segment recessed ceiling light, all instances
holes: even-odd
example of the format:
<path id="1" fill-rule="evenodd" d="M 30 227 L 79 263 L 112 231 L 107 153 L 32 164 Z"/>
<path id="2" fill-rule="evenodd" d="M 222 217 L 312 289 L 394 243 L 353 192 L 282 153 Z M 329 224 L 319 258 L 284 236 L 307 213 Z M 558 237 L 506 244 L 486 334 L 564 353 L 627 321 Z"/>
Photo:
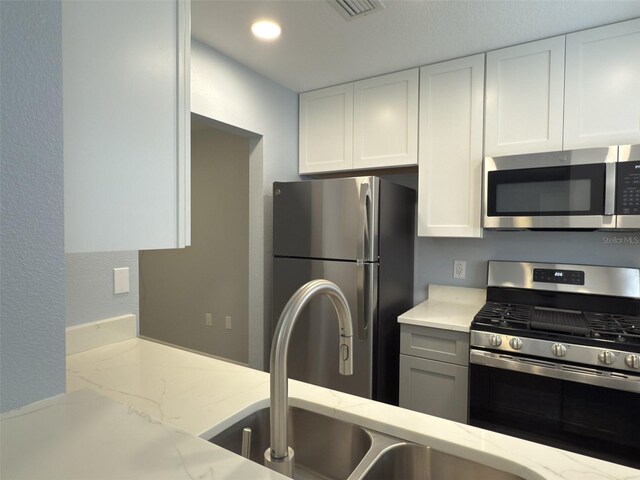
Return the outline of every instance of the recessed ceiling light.
<path id="1" fill-rule="evenodd" d="M 253 23 L 251 27 L 253 34 L 260 39 L 265 40 L 273 40 L 279 37 L 281 33 L 281 29 L 280 25 L 275 22 L 271 20 L 261 20 Z"/>

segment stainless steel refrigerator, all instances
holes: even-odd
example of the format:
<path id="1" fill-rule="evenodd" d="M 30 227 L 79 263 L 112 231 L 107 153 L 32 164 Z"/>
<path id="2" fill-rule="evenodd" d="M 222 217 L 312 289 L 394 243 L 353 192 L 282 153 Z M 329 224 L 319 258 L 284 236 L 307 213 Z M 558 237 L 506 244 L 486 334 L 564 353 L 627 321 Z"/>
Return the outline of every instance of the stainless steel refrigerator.
<path id="1" fill-rule="evenodd" d="M 284 306 L 292 294 L 309 280 L 323 278 L 334 282 L 345 292 L 352 315 L 355 334 L 353 351 L 354 371 L 352 376 L 339 376 L 338 359 L 339 332 L 336 313 L 328 298 L 320 297 L 311 301 L 295 325 L 289 349 L 288 365 L 290 377 L 345 392 L 398 405 L 399 329 L 396 317 L 413 306 L 413 260 L 415 229 L 415 191 L 375 177 L 346 178 L 274 183 L 273 229 L 273 299 L 272 334 Z"/>

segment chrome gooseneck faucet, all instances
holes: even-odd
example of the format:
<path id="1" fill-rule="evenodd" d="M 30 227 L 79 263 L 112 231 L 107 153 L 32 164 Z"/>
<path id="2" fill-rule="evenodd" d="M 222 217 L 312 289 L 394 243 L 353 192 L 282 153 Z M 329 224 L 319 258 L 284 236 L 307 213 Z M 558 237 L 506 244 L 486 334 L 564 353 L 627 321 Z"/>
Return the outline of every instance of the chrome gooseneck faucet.
<path id="1" fill-rule="evenodd" d="M 327 280 L 313 280 L 299 288 L 287 302 L 276 326 L 270 360 L 270 447 L 264 453 L 266 466 L 282 474 L 293 477 L 294 462 L 294 451 L 288 444 L 287 430 L 288 426 L 288 387 L 287 360 L 288 348 L 293 328 L 302 310 L 315 297 L 321 295 L 327 295 L 336 309 L 340 332 L 339 357 L 339 372 L 343 375 L 351 375 L 353 371 L 352 351 L 353 347 L 353 330 L 351 314 L 344 293 L 337 285 Z"/>

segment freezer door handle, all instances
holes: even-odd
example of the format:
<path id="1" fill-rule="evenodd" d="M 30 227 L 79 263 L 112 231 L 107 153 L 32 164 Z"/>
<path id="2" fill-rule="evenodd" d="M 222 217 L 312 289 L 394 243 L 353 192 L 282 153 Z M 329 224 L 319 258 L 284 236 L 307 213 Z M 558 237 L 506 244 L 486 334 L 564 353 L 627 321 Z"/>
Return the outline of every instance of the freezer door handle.
<path id="1" fill-rule="evenodd" d="M 357 260 L 371 260 L 371 237 L 372 233 L 371 224 L 371 185 L 367 182 L 360 183 L 360 193 L 359 198 L 360 202 L 359 223 L 358 231 L 360 236 L 357 248 Z"/>
<path id="2" fill-rule="evenodd" d="M 366 263 L 358 263 L 357 268 L 357 325 L 356 329 L 359 340 L 367 340 L 370 320 L 375 315 L 377 296 L 376 285 L 377 287 L 376 276 L 376 264 Z"/>

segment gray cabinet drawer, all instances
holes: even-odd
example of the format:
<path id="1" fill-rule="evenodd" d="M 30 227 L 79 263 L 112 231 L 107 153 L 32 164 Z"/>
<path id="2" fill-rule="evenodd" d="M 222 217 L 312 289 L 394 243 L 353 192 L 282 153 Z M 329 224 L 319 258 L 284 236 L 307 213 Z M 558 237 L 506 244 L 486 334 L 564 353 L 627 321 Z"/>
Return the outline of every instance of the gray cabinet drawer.
<path id="1" fill-rule="evenodd" d="M 462 332 L 410 325 L 403 324 L 401 327 L 401 354 L 408 355 L 450 363 L 463 366 L 468 366 L 469 348 L 469 336 L 468 332 Z"/>
<path id="2" fill-rule="evenodd" d="M 400 380 L 399 403 L 401 407 L 455 421 L 467 424 L 468 368 L 461 366 L 410 356 L 400 355 Z"/>

